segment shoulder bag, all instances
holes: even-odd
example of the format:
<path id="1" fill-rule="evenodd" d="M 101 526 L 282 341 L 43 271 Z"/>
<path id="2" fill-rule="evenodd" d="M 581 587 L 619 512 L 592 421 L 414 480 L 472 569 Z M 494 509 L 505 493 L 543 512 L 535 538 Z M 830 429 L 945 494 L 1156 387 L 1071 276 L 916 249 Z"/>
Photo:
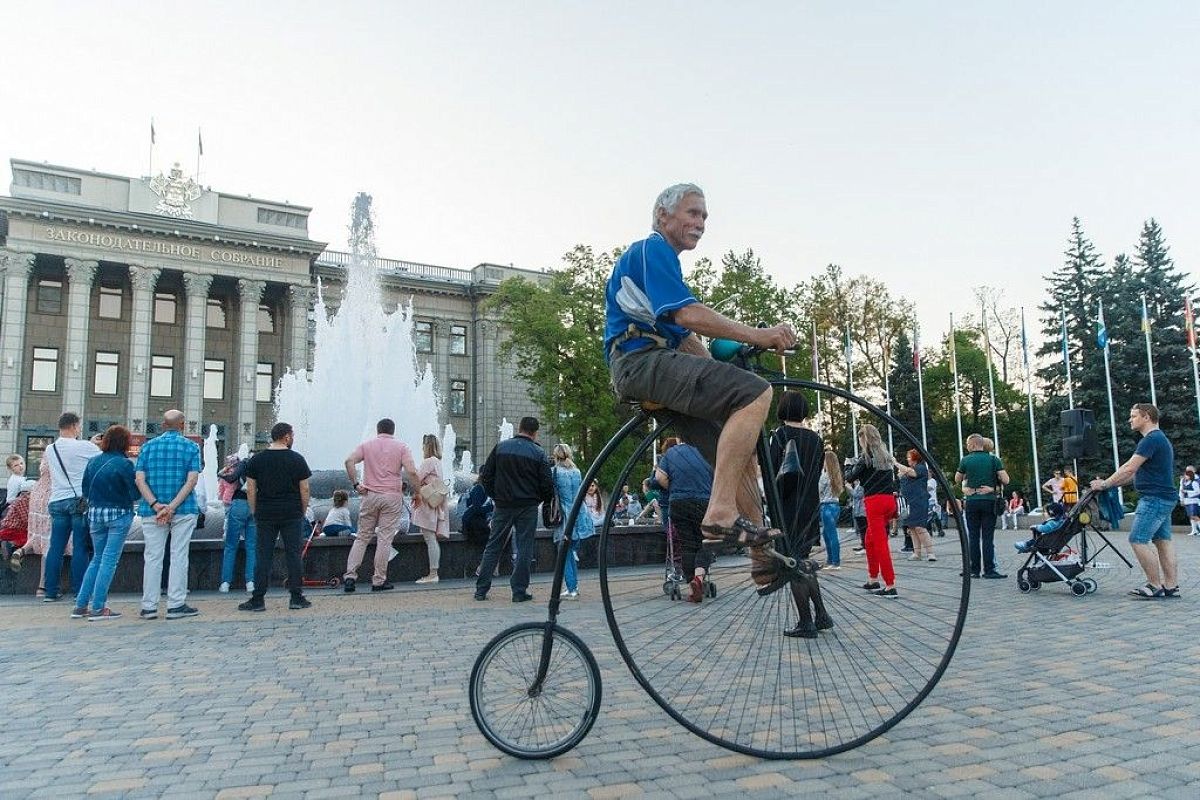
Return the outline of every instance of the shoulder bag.
<path id="1" fill-rule="evenodd" d="M 555 493 L 551 500 L 542 505 L 542 516 L 544 528 L 555 528 L 563 523 L 563 518 L 561 506 L 558 495 L 556 473 L 557 475 L 557 466 L 553 471 L 555 479 Z"/>
<path id="2" fill-rule="evenodd" d="M 73 484 L 70 479 L 69 474 L 62 459 L 57 447 L 55 445 L 51 445 L 59 464 L 63 471 L 69 486 L 76 500 L 74 513 L 81 515 L 87 514 L 88 508 L 88 504 L 87 499 L 79 494 L 74 488 Z"/>
<path id="3" fill-rule="evenodd" d="M 449 493 L 449 489 L 445 481 L 433 475 L 433 479 L 423 484 L 419 488 L 419 494 L 421 499 L 424 504 L 433 509 L 438 509 L 445 503 Z"/>

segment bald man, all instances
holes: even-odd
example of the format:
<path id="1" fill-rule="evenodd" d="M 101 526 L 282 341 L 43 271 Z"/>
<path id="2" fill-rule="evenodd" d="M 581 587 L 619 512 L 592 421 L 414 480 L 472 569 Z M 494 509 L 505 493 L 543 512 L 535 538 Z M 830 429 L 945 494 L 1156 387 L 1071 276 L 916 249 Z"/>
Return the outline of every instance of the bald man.
<path id="1" fill-rule="evenodd" d="M 167 620 L 198 615 L 198 611 L 186 604 L 190 543 L 200 510 L 192 495 L 201 469 L 200 448 L 183 436 L 184 414 L 176 409 L 164 413 L 160 434 L 142 445 L 136 464 L 136 483 L 142 498 L 137 511 L 141 518 L 145 543 L 144 549 L 143 597 L 139 617 L 148 620 L 157 618 L 163 560 L 169 533 L 171 544 L 171 552 L 167 592 Z"/>

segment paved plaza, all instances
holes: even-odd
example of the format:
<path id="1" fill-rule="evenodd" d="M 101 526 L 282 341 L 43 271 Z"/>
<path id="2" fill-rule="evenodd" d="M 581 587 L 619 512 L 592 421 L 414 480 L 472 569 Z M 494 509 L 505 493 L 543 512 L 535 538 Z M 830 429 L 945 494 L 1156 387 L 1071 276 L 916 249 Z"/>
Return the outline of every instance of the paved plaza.
<path id="1" fill-rule="evenodd" d="M 535 603 L 511 605 L 505 582 L 497 583 L 487 604 L 473 602 L 469 585 L 460 581 L 381 594 L 312 591 L 312 610 L 288 612 L 283 592 L 269 594 L 267 614 L 237 613 L 238 595 L 194 594 L 200 618 L 149 622 L 136 619 L 137 598 L 123 594 L 110 604 L 126 616 L 107 624 L 69 621 L 70 603 L 44 604 L 25 597 L 0 599 L 0 654 L 7 694 L 0 732 L 0 798 L 141 797 L 235 798 L 632 797 L 830 796 L 839 798 L 932 797 L 1197 798 L 1200 791 L 1200 539 L 1176 535 L 1184 577 L 1182 601 L 1136 602 L 1123 595 L 1140 581 L 1140 572 L 1107 571 L 1097 594 L 1076 599 L 1060 584 L 1021 596 L 1010 578 L 1018 563 L 1010 545 L 1016 534 L 997 533 L 1008 581 L 975 581 L 966 632 L 947 674 L 924 704 L 892 731 L 858 750 L 819 761 L 765 762 L 716 748 L 678 727 L 637 687 L 620 659 L 605 622 L 594 570 L 582 573 L 580 603 L 566 605 L 560 620 L 593 648 L 604 678 L 604 707 L 592 732 L 574 751 L 550 762 L 524 762 L 501 755 L 476 731 L 466 698 L 467 675 L 479 650 L 497 631 L 515 622 L 544 618 L 549 578 L 534 580 Z M 845 558 L 846 570 L 862 570 L 862 558 Z"/>

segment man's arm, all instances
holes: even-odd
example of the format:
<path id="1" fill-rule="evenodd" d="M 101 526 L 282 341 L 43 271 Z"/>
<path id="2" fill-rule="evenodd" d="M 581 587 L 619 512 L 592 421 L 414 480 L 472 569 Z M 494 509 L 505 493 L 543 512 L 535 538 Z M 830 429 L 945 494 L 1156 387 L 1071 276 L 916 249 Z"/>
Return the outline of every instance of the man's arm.
<path id="1" fill-rule="evenodd" d="M 1089 485 L 1092 490 L 1105 490 L 1119 486 L 1127 485 L 1133 482 L 1136 472 L 1147 459 L 1143 456 L 1134 454 L 1111 475 L 1106 479 L 1094 479 Z"/>
<path id="2" fill-rule="evenodd" d="M 1009 475 L 1006 470 L 998 470 L 997 475 L 1001 484 L 1006 486 L 1010 483 L 1010 479 Z"/>
<path id="3" fill-rule="evenodd" d="M 484 488 L 490 498 L 494 498 L 495 482 L 495 464 L 497 445 L 489 454 L 482 467 L 479 474 L 479 482 Z"/>
<path id="4" fill-rule="evenodd" d="M 148 485 L 145 472 L 139 469 L 135 474 L 135 484 L 141 496 L 153 511 L 155 506 L 160 504 Z"/>
<path id="5" fill-rule="evenodd" d="M 363 461 L 361 448 L 356 448 L 345 460 L 344 465 L 347 476 L 352 485 L 358 482 L 356 466 Z"/>
<path id="6" fill-rule="evenodd" d="M 199 472 L 193 471 L 189 471 L 183 485 L 177 494 L 167 505 L 172 514 L 193 492 L 198 479 Z"/>
<path id="7" fill-rule="evenodd" d="M 669 476 L 661 468 L 655 468 L 655 481 L 664 489 L 669 488 Z"/>
<path id="8" fill-rule="evenodd" d="M 309 479 L 304 479 L 300 481 L 299 488 L 301 499 L 301 513 L 303 517 L 307 512 L 310 500 L 310 483 Z"/>
<path id="9" fill-rule="evenodd" d="M 675 322 L 701 335 L 717 338 L 733 339 L 766 349 L 783 350 L 794 346 L 796 342 L 795 334 L 790 325 L 780 324 L 767 328 L 754 328 L 730 319 L 700 303 L 691 303 L 676 311 L 673 316 Z"/>
<path id="10" fill-rule="evenodd" d="M 245 489 L 249 508 L 252 516 L 256 513 L 257 489 L 256 479 L 247 477 Z M 303 483 L 307 484 L 307 480 Z"/>
<path id="11" fill-rule="evenodd" d="M 401 464 L 409 483 L 416 490 L 420 483 L 418 479 L 418 469 L 414 458 L 410 450 L 405 450 Z"/>

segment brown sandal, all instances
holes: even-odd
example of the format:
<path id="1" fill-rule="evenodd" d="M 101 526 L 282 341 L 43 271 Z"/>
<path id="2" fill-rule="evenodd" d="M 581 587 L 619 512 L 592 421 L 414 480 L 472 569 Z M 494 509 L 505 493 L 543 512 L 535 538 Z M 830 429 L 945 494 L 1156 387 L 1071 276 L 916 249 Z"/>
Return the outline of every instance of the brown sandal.
<path id="1" fill-rule="evenodd" d="M 758 526 L 743 516 L 738 516 L 730 527 L 713 524 L 701 524 L 704 545 L 726 545 L 755 547 L 764 545 L 783 534 L 777 529 Z"/>

